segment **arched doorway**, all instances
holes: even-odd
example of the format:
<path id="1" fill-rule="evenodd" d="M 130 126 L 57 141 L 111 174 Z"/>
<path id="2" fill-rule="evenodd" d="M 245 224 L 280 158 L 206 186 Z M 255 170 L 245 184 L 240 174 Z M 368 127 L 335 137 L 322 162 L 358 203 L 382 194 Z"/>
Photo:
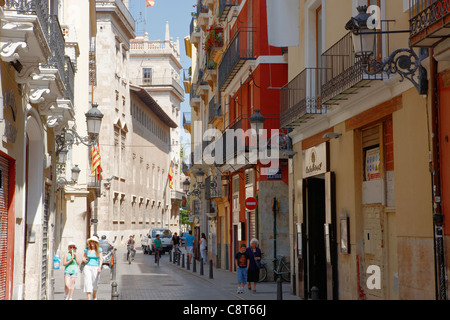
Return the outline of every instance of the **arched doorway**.
<path id="1" fill-rule="evenodd" d="M 26 203 L 24 239 L 24 288 L 24 299 L 41 299 L 41 289 L 42 284 L 41 277 L 43 273 L 42 266 L 42 232 L 43 210 L 43 181 L 44 141 L 43 128 L 37 112 L 31 107 L 27 116 L 26 125 Z"/>

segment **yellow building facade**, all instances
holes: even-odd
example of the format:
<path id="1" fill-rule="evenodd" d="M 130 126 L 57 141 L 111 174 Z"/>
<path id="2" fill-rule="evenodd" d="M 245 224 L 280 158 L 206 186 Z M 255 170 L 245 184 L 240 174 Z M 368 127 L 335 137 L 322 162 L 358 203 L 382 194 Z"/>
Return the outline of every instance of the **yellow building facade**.
<path id="1" fill-rule="evenodd" d="M 378 8 L 380 24 L 377 31 L 398 30 L 409 30 L 409 5 L 403 1 L 344 1 L 300 0 L 300 15 L 299 46 L 289 47 L 289 82 L 284 88 L 285 94 L 281 109 L 282 127 L 290 130 L 295 154 L 290 161 L 289 166 L 291 257 L 292 291 L 303 298 L 340 299 L 434 299 L 436 294 L 434 257 L 432 188 L 430 169 L 430 95 L 420 94 L 412 82 L 395 73 L 379 73 L 368 76 L 355 53 L 352 35 L 345 27 L 350 18 L 358 15 L 357 6 L 374 5 Z M 396 49 L 409 48 L 409 32 L 390 34 L 386 33 L 375 35 L 376 46 L 373 58 L 384 62 Z M 416 49 L 416 53 L 425 68 L 430 58 Z"/>

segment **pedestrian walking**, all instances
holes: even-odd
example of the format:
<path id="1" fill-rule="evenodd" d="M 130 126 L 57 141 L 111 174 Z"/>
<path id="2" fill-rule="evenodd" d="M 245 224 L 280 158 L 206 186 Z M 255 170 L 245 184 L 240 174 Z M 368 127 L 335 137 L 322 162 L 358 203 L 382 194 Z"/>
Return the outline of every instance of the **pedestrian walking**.
<path id="1" fill-rule="evenodd" d="M 235 258 L 235 263 L 237 271 L 237 277 L 238 285 L 237 292 L 238 294 L 243 293 L 244 293 L 244 289 L 245 285 L 247 282 L 247 278 L 248 270 L 250 262 L 249 255 L 246 249 L 246 245 L 241 243 L 240 250 L 236 255 Z"/>
<path id="2" fill-rule="evenodd" d="M 190 230 L 188 235 L 186 236 L 185 247 L 189 261 L 189 265 L 191 262 L 192 255 L 193 253 L 193 249 L 195 241 L 195 237 L 192 235 L 192 231 Z"/>
<path id="3" fill-rule="evenodd" d="M 207 249 L 207 243 L 206 236 L 203 232 L 201 235 L 200 244 L 200 250 L 203 261 L 203 263 L 206 263 L 207 259 L 206 253 Z"/>
<path id="4" fill-rule="evenodd" d="M 251 287 L 251 283 L 253 283 L 253 293 L 256 293 L 256 284 L 259 280 L 260 267 L 261 255 L 261 251 L 258 246 L 259 242 L 257 239 L 253 238 L 250 242 L 250 247 L 246 249 L 249 257 L 250 264 L 249 262 L 249 265 L 247 278 L 248 286 L 248 290 L 252 290 Z"/>
<path id="5" fill-rule="evenodd" d="M 68 247 L 68 251 L 64 253 L 63 257 L 63 265 L 65 266 L 64 271 L 65 295 L 65 300 L 72 300 L 75 287 L 75 283 L 79 273 L 79 266 L 80 261 L 78 256 L 76 252 L 76 244 L 73 242 L 69 242 Z"/>
<path id="6" fill-rule="evenodd" d="M 83 262 L 86 264 L 83 271 L 84 275 L 84 292 L 86 292 L 88 300 L 97 300 L 97 296 L 98 284 L 99 277 L 103 260 L 102 252 L 102 248 L 99 247 L 99 241 L 97 237 L 93 236 L 87 240 L 87 247 L 84 251 L 84 257 Z"/>

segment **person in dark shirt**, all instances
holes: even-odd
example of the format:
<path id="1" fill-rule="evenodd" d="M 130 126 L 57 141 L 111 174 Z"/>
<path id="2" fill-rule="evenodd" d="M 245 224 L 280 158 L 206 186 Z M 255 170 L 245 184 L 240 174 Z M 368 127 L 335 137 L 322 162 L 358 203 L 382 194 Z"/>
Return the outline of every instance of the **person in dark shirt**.
<path id="1" fill-rule="evenodd" d="M 249 266 L 250 261 L 248 253 L 246 251 L 246 245 L 241 243 L 240 250 L 236 255 L 235 259 L 235 263 L 237 271 L 238 283 L 237 293 L 240 294 L 240 293 L 244 293 L 244 289 L 245 285 L 247 282 L 247 273 Z"/>
<path id="2" fill-rule="evenodd" d="M 175 251 L 179 251 L 179 247 L 181 239 L 180 238 L 177 234 L 176 232 L 175 232 L 172 238 L 172 246 Z"/>

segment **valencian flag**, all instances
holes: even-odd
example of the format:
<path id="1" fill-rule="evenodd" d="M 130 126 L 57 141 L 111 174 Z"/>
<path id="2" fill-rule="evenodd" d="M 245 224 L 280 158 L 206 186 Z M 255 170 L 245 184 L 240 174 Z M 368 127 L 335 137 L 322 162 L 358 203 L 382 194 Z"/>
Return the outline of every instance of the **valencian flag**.
<path id="1" fill-rule="evenodd" d="M 172 189 L 173 189 L 173 162 L 171 162 L 168 173 L 169 183 L 169 188 Z"/>
<path id="2" fill-rule="evenodd" d="M 146 7 L 153 7 L 155 3 L 155 1 L 153 0 L 146 0 Z"/>
<path id="3" fill-rule="evenodd" d="M 97 176 L 97 180 L 100 181 L 102 180 L 102 173 L 101 162 L 100 151 L 98 141 L 95 141 L 91 148 L 91 175 L 93 176 Z"/>

